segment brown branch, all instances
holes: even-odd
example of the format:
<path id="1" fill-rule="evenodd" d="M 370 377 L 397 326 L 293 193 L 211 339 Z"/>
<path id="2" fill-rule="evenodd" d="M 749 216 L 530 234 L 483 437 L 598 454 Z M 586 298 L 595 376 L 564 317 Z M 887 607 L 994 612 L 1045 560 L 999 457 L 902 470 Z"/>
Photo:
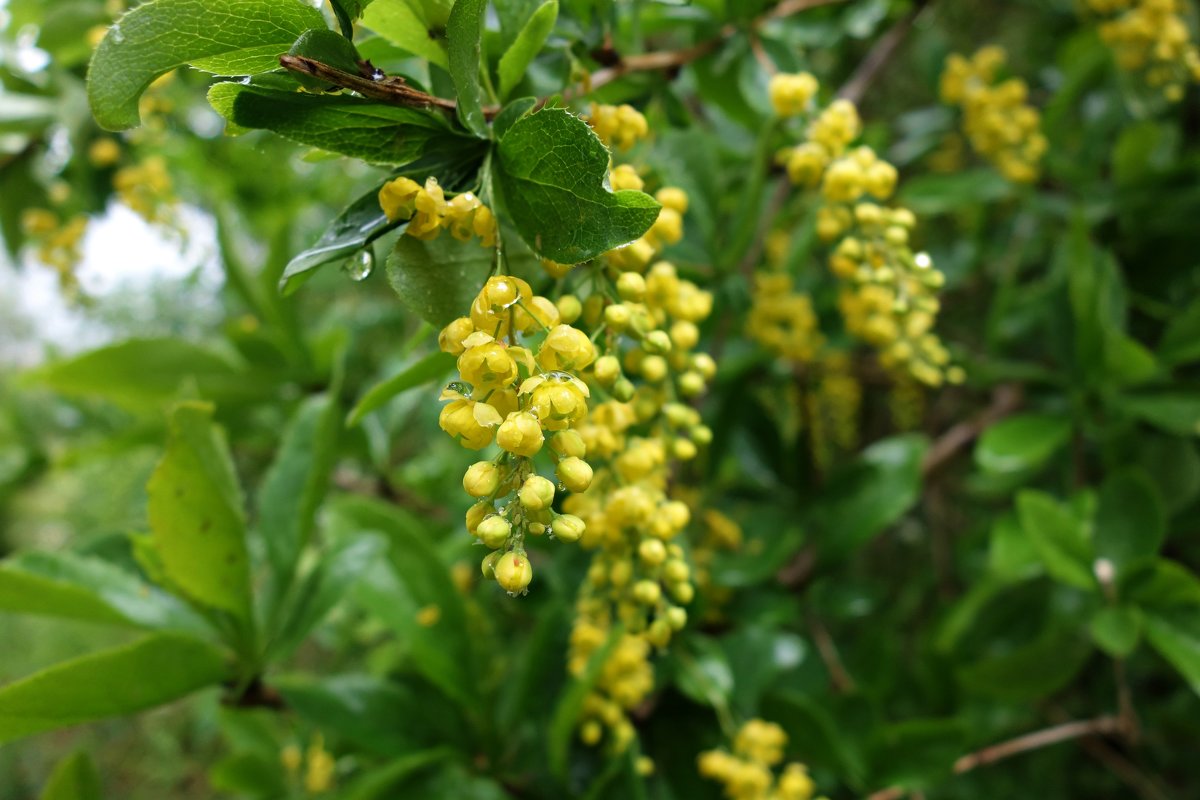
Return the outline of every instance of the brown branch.
<path id="1" fill-rule="evenodd" d="M 912 9 L 872 46 L 851 77 L 838 92 L 838 97 L 849 100 L 858 106 L 866 91 L 897 52 L 911 31 L 916 21 L 929 5 L 930 0 L 918 0 Z"/>
<path id="2" fill-rule="evenodd" d="M 995 389 L 991 404 L 971 419 L 954 425 L 933 442 L 922 463 L 922 472 L 925 478 L 937 471 L 952 459 L 990 426 L 1015 412 L 1023 404 L 1023 392 L 1020 384 L 1002 384 Z"/>
<path id="3" fill-rule="evenodd" d="M 857 688 L 856 683 L 845 667 L 841 660 L 839 652 L 828 631 L 816 615 L 810 613 L 808 621 L 811 635 L 819 653 L 830 675 L 831 682 L 835 690 L 843 694 L 853 693 Z"/>
<path id="4" fill-rule="evenodd" d="M 287 705 L 282 695 L 275 689 L 265 684 L 260 677 L 256 677 L 238 694 L 233 693 L 237 687 L 231 683 L 227 683 L 226 687 L 232 691 L 220 700 L 223 705 L 236 708 L 267 708 L 278 711 L 286 710 Z"/>
<path id="5" fill-rule="evenodd" d="M 956 774 L 962 774 L 977 768 L 1023 753 L 1066 741 L 1075 739 L 1120 733 L 1120 721 L 1114 716 L 1101 716 L 1094 719 L 1068 722 L 1011 739 L 982 749 L 959 758 L 955 763 L 953 769 Z"/>
<path id="6" fill-rule="evenodd" d="M 378 79 L 370 75 L 353 74 L 304 56 L 282 55 L 279 59 L 281 66 L 290 71 L 310 76 L 338 87 L 355 91 L 364 96 L 394 105 L 430 110 L 436 108 L 451 113 L 456 110 L 456 102 L 435 96 L 409 86 L 402 77 L 382 77 Z M 484 115 L 491 118 L 500 111 L 497 107 L 484 108 Z"/>

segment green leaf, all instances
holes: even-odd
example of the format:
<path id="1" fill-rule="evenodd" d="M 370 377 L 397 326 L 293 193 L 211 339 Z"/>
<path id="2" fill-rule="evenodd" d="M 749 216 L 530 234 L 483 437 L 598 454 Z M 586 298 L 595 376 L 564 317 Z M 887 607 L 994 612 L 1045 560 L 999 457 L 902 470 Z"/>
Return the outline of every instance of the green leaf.
<path id="1" fill-rule="evenodd" d="M 388 220 L 379 203 L 378 196 L 379 189 L 375 188 L 355 200 L 334 218 L 315 244 L 292 258 L 287 265 L 280 279 L 279 289 L 286 296 L 293 294 L 307 279 L 317 267 L 352 256 L 397 225 Z"/>
<path id="2" fill-rule="evenodd" d="M 482 107 L 482 89 L 479 72 L 487 67 L 482 60 L 482 36 L 487 0 L 456 0 L 450 14 L 447 27 L 449 71 L 455 85 L 458 117 L 467 128 L 481 138 L 489 138 L 489 131 Z"/>
<path id="3" fill-rule="evenodd" d="M 257 498 L 257 529 L 265 544 L 269 562 L 280 588 L 289 586 L 301 552 L 311 537 L 317 510 L 325 495 L 336 452 L 340 422 L 339 406 L 327 393 L 306 399 L 295 412 L 286 429 L 272 466 L 267 472 Z"/>
<path id="4" fill-rule="evenodd" d="M 820 547 L 823 554 L 841 556 L 852 552 L 883 531 L 909 510 L 918 499 L 922 480 L 921 463 L 928 446 L 928 439 L 918 435 L 903 435 L 880 441 L 865 449 L 857 460 L 831 478 L 829 485 L 813 511 L 822 531 Z"/>
<path id="5" fill-rule="evenodd" d="M 583 671 L 558 698 L 547 735 L 547 750 L 550 772 L 561 778 L 566 777 L 571 743 L 574 737 L 576 726 L 582 713 L 585 699 L 593 690 L 609 657 L 624 634 L 623 628 L 619 623 L 611 629 L 606 641 L 592 653 Z"/>
<path id="6" fill-rule="evenodd" d="M 389 0 L 389 2 L 375 3 L 364 11 L 362 24 L 399 47 L 444 69 L 448 68 L 449 64 L 446 48 L 445 27 L 446 19 L 442 18 L 440 22 L 423 8 L 424 4 L 409 0 Z"/>
<path id="7" fill-rule="evenodd" d="M 225 661 L 221 651 L 211 645 L 190 637 L 171 634 L 153 634 L 132 644 L 102 651 L 64 662 L 0 688 L 0 743 L 48 730 L 135 712 L 167 703 L 199 689 L 222 682 L 226 676 Z"/>
<path id="8" fill-rule="evenodd" d="M 242 498 L 224 435 L 212 422 L 212 405 L 192 402 L 178 405 L 171 414 L 167 450 L 147 484 L 149 525 L 154 544 L 166 577 L 195 601 L 248 618 L 250 610 L 249 568 L 245 540 L 245 523 Z"/>
<path id="9" fill-rule="evenodd" d="M 1111 656 L 1121 658 L 1128 656 L 1137 646 L 1141 630 L 1141 618 L 1136 609 L 1124 606 L 1106 606 L 1097 611 L 1092 617 L 1089 623 L 1089 632 L 1094 643 L 1102 650 Z"/>
<path id="10" fill-rule="evenodd" d="M 571 264 L 582 262 L 637 239 L 649 229 L 657 217 L 661 206 L 651 197 L 639 191 L 623 190 L 613 193 L 605 187 L 610 154 L 585 122 L 564 109 L 542 109 L 515 122 L 500 140 L 494 165 L 496 182 L 510 218 L 525 242 L 537 253 L 556 262 Z"/>
<path id="11" fill-rule="evenodd" d="M 208 774 L 209 783 L 216 790 L 238 796 L 265 797 L 287 797 L 286 779 L 283 766 L 277 753 L 272 753 L 270 757 L 262 753 L 250 752 L 237 752 L 225 757 L 212 766 Z"/>
<path id="12" fill-rule="evenodd" d="M 1182 311 L 1171 319 L 1157 348 L 1158 357 L 1163 363 L 1171 366 L 1188 363 L 1200 360 L 1200 298 L 1194 300 Z"/>
<path id="13" fill-rule="evenodd" d="M 1187 567 L 1177 562 L 1165 559 L 1158 559 L 1150 569 L 1135 573 L 1123 588 L 1124 595 L 1132 602 L 1142 607 L 1159 611 L 1190 606 L 1200 606 L 1200 576 Z"/>
<path id="14" fill-rule="evenodd" d="M 998 698 L 1013 703 L 1024 703 L 1047 696 L 1067 685 L 1083 667 L 1092 651 L 1089 642 L 1073 632 L 1051 630 L 1044 633 L 1034 640 L 1005 653 L 987 658 L 958 668 L 958 678 L 963 685 L 976 693 Z"/>
<path id="15" fill-rule="evenodd" d="M 88 99 L 98 123 L 108 130 L 123 130 L 139 124 L 138 99 L 155 78 L 186 63 L 212 73 L 227 75 L 250 75 L 279 68 L 278 59 L 305 30 L 326 27 L 322 15 L 315 9 L 299 0 L 152 0 L 135 7 L 111 27 L 93 55 L 88 77 Z"/>
<path id="16" fill-rule="evenodd" d="M 231 82 L 216 83 L 208 92 L 209 103 L 227 120 L 240 128 L 269 130 L 297 143 L 361 159 L 373 164 L 404 165 L 433 155 L 458 153 L 473 141 L 454 134 L 443 116 L 438 113 L 389 105 L 349 95 L 320 95 Z"/>
<path id="17" fill-rule="evenodd" d="M 1154 559 L 1166 536 L 1166 515 L 1160 494 L 1141 468 L 1129 468 L 1109 475 L 1100 489 L 1096 516 L 1094 543 L 1096 557 L 1108 559 L 1116 567 L 1118 578 L 1140 563 Z"/>
<path id="18" fill-rule="evenodd" d="M 356 426 L 364 416 L 379 408 L 401 393 L 436 380 L 446 375 L 454 368 L 455 358 L 447 353 L 433 352 L 413 362 L 395 375 L 373 386 L 358 402 L 347 417 L 346 426 Z"/>
<path id="19" fill-rule="evenodd" d="M 501 58 L 498 66 L 500 99 L 505 100 L 524 77 L 529 65 L 541 50 L 547 38 L 554 28 L 558 12 L 558 0 L 546 0 L 534 12 L 522 28 L 515 40 Z"/>
<path id="20" fill-rule="evenodd" d="M 365 9 L 374 0 L 331 0 L 331 6 L 345 38 L 349 40 L 353 38 L 354 33 L 353 22 L 362 16 Z"/>
<path id="21" fill-rule="evenodd" d="M 91 397 L 100 397 L 131 409 L 156 408 L 177 396 L 184 381 L 194 380 L 202 395 L 224 394 L 224 390 L 233 383 L 238 370 L 228 360 L 204 348 L 179 339 L 135 339 L 97 349 L 64 361 L 51 364 L 30 374 L 30 379 L 64 394 Z"/>
<path id="22" fill-rule="evenodd" d="M 102 790 L 99 776 L 91 760 L 85 752 L 77 752 L 58 762 L 39 796 L 39 800 L 102 800 Z"/>
<path id="23" fill-rule="evenodd" d="M 974 452 L 976 464 L 983 470 L 996 474 L 1017 473 L 1032 470 L 1045 464 L 1068 440 L 1071 434 L 1071 423 L 1069 418 L 1052 414 L 1022 414 L 1005 419 L 986 429 L 980 438 Z"/>
<path id="24" fill-rule="evenodd" d="M 1006 514 L 995 520 L 991 528 L 988 558 L 989 570 L 995 575 L 1005 581 L 1019 580 L 1042 573 L 1043 567 L 1039 553 L 1032 540 L 1024 531 L 1014 515 Z"/>
<path id="25" fill-rule="evenodd" d="M 1131 394 L 1123 395 L 1114 400 L 1114 405 L 1125 413 L 1166 432 L 1182 436 L 1192 436 L 1200 434 L 1200 396 L 1188 393 L 1167 391 L 1153 394 Z"/>
<path id="26" fill-rule="evenodd" d="M 493 249 L 481 247 L 477 241 L 463 242 L 444 234 L 433 240 L 425 241 L 408 236 L 400 236 L 387 262 L 387 278 L 406 307 L 423 319 L 440 328 L 467 312 L 472 301 L 491 273 L 495 255 Z M 509 248 L 506 260 L 510 274 L 529 274 L 536 266 L 536 258 L 518 248 Z"/>
<path id="27" fill-rule="evenodd" d="M 1192 690 L 1200 694 L 1200 624 L 1197 624 L 1197 615 L 1192 612 L 1186 615 L 1168 616 L 1156 614 L 1146 614 L 1144 618 L 1144 629 L 1147 640 L 1155 650 L 1183 676 Z"/>
<path id="28" fill-rule="evenodd" d="M 278 678 L 272 684 L 283 696 L 289 709 L 325 733 L 342 737 L 373 753 L 388 755 L 413 749 L 414 740 L 411 731 L 421 717 L 421 699 L 411 691 L 366 675 L 333 675 L 314 678 L 295 676 Z"/>
<path id="29" fill-rule="evenodd" d="M 1084 524 L 1050 496 L 1041 492 L 1029 490 L 1018 493 L 1016 500 L 1018 517 L 1025 534 L 1030 538 L 1049 574 L 1058 581 L 1084 589 L 1092 589 L 1096 584 L 1091 572 L 1092 560 L 1092 547 Z"/>
<path id="30" fill-rule="evenodd" d="M 930 215 L 956 212 L 967 206 L 989 204 L 1006 199 L 1014 193 L 1014 186 L 993 170 L 987 169 L 975 169 L 942 174 L 932 173 L 915 176 L 904 181 L 899 201 L 919 215 Z"/>
<path id="31" fill-rule="evenodd" d="M 33 551 L 20 554 L 0 566 L 0 609 L 24 613 L 41 614 L 82 620 L 151 628 L 168 628 L 184 631 L 203 631 L 204 623 L 175 598 L 149 585 L 139 577 L 100 559 L 78 555 L 68 551 L 50 553 Z"/>
<path id="32" fill-rule="evenodd" d="M 359 56 L 352 42 L 344 36 L 327 29 L 307 30 L 299 37 L 288 51 L 288 55 L 305 57 L 354 75 L 359 73 Z M 313 91 L 322 91 L 331 87 L 329 83 L 318 78 L 293 71 L 288 75 L 296 80 L 306 89 Z"/>
<path id="33" fill-rule="evenodd" d="M 332 502 L 329 509 L 330 523 L 344 535 L 361 536 L 369 532 L 384 534 L 390 544 L 389 559 L 377 565 L 356 587 L 356 593 L 373 612 L 394 629 L 409 646 L 415 667 L 433 684 L 460 703 L 468 713 L 478 713 L 475 659 L 469 636 L 466 612 L 461 595 L 450 578 L 449 569 L 431 545 L 425 526 L 387 503 L 347 497 Z M 418 611 L 436 608 L 436 618 L 432 624 L 421 624 Z"/>
<path id="34" fill-rule="evenodd" d="M 397 758 L 384 766 L 370 770 L 351 783 L 340 796 L 346 800 L 391 800 L 397 796 L 397 789 L 410 778 L 423 771 L 431 765 L 453 756 L 454 752 L 447 748 L 438 748 L 408 754 Z"/>

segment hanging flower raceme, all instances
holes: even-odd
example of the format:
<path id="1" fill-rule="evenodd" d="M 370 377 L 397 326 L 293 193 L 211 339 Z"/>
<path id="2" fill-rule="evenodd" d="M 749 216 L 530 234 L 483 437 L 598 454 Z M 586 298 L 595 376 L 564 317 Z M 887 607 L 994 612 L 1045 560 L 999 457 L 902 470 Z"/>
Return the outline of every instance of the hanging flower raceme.
<path id="1" fill-rule="evenodd" d="M 584 534 L 583 520 L 553 511 L 556 483 L 539 474 L 534 458 L 546 450 L 560 483 L 572 492 L 586 491 L 591 479 L 591 469 L 582 457 L 586 451 L 579 433 L 571 429 L 587 417 L 590 388 L 577 375 L 595 360 L 595 347 L 586 335 L 561 321 L 556 304 L 533 293 L 527 282 L 513 276 L 499 276 L 489 279 L 470 306 L 470 315 L 454 320 L 439 333 L 440 349 L 457 357 L 460 380 L 443 390 L 439 426 L 469 449 L 481 450 L 495 442 L 501 450 L 493 459 L 474 463 L 464 475 L 463 488 L 479 501 L 467 512 L 467 529 L 492 551 L 483 561 L 482 571 L 512 594 L 525 593 L 533 574 L 524 547 L 527 535 L 546 535 L 573 543 Z M 517 342 L 541 336 L 536 351 Z"/>
<path id="2" fill-rule="evenodd" d="M 1047 149 L 1047 140 L 1040 130 L 1040 115 L 1036 109 L 1026 103 L 1028 89 L 1024 81 L 1014 77 L 997 83 L 997 74 L 1005 63 L 1006 55 L 1002 48 L 990 46 L 981 49 L 969 59 L 957 54 L 949 56 L 942 74 L 940 91 L 943 102 L 959 106 L 963 113 L 963 129 L 973 149 L 994 164 L 1003 176 L 1015 182 L 1028 183 L 1038 178 L 1040 162 Z"/>
<path id="3" fill-rule="evenodd" d="M 815 784 L 804 765 L 798 762 L 788 763 L 778 774 L 772 769 L 784 761 L 787 737 L 782 728 L 775 724 L 752 718 L 735 735 L 732 750 L 716 749 L 703 752 L 698 759 L 698 768 L 701 775 L 724 784 L 726 797 L 732 800 L 811 800 L 815 790 Z"/>
<path id="4" fill-rule="evenodd" d="M 861 125 L 855 106 L 842 98 L 811 114 L 804 141 L 779 156 L 794 184 L 821 192 L 816 228 L 819 239 L 832 245 L 828 266 L 842 284 L 840 306 L 849 333 L 878 349 L 884 367 L 907 372 L 927 385 L 963 380 L 962 369 L 951 365 L 949 355 L 933 330 L 940 305 L 936 294 L 945 280 L 925 253 L 913 253 L 909 238 L 917 220 L 909 209 L 884 205 L 897 187 L 897 170 L 868 146 L 849 147 L 860 135 Z M 783 342 L 786 338 L 763 331 L 767 338 Z"/>
<path id="5" fill-rule="evenodd" d="M 1160 92 L 1168 102 L 1177 102 L 1183 99 L 1187 82 L 1200 82 L 1200 53 L 1187 20 L 1188 10 L 1186 0 L 1085 0 L 1088 9 L 1102 18 L 1099 28 L 1100 37 L 1112 50 L 1119 67 L 1151 89 Z"/>

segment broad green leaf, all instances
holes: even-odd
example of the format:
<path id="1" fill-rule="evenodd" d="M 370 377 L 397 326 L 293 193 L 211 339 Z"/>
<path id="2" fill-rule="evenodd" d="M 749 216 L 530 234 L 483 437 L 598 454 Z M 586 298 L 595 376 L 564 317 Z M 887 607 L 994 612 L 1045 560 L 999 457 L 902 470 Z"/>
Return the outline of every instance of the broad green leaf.
<path id="1" fill-rule="evenodd" d="M 915 176 L 904 181 L 899 200 L 919 215 L 932 215 L 959 211 L 965 207 L 977 204 L 990 204 L 1011 197 L 1015 187 L 992 169 L 975 169 L 942 174 L 931 173 Z"/>
<path id="2" fill-rule="evenodd" d="M 321 560 L 306 577 L 295 594 L 286 619 L 272 645 L 272 655 L 281 660 L 296 649 L 306 636 L 344 598 L 354 585 L 386 551 L 386 544 L 381 537 L 366 536 L 353 539 L 347 538 L 337 543 L 327 552 L 322 554 Z"/>
<path id="3" fill-rule="evenodd" d="M 403 755 L 383 766 L 370 770 L 352 782 L 340 796 L 346 800 L 393 800 L 397 795 L 397 788 L 413 776 L 423 771 L 428 767 L 454 755 L 453 751 L 447 748 L 437 748 Z"/>
<path id="4" fill-rule="evenodd" d="M 1095 522 L 1094 544 L 1096 557 L 1108 559 L 1116 567 L 1118 576 L 1122 576 L 1130 569 L 1140 563 L 1154 559 L 1166 536 L 1166 516 L 1159 492 L 1140 468 L 1128 468 L 1109 476 L 1101 487 Z"/>
<path id="5" fill-rule="evenodd" d="M 1083 523 L 1050 496 L 1041 492 L 1029 490 L 1018 493 L 1016 500 L 1018 517 L 1025 533 L 1031 540 L 1049 574 L 1061 582 L 1084 589 L 1094 588 L 1095 582 L 1091 570 L 1093 558 L 1092 546 Z"/>
<path id="6" fill-rule="evenodd" d="M 537 253 L 556 262 L 571 264 L 582 262 L 637 239 L 649 229 L 657 217 L 661 206 L 647 194 L 631 190 L 612 192 L 606 187 L 609 153 L 587 124 L 564 109 L 542 109 L 515 122 L 500 140 L 494 165 L 494 178 L 511 220 L 526 243 Z"/>
<path id="7" fill-rule="evenodd" d="M 185 64 L 213 73 L 227 75 L 248 75 L 278 69 L 278 59 L 305 30 L 327 27 L 319 11 L 299 0 L 152 0 L 135 7 L 111 27 L 93 55 L 88 77 L 88 99 L 99 125 L 110 130 L 124 130 L 139 124 L 138 99 L 155 78 Z"/>
<path id="8" fill-rule="evenodd" d="M 327 393 L 306 399 L 295 412 L 286 429 L 272 466 L 267 472 L 257 498 L 257 530 L 266 545 L 267 555 L 279 587 L 289 586 L 301 552 L 311 537 L 317 510 L 325 495 L 336 452 L 340 422 L 339 406 Z"/>
<path id="9" fill-rule="evenodd" d="M 1152 394 L 1129 394 L 1120 396 L 1114 401 L 1114 405 L 1123 412 L 1162 430 L 1176 435 L 1187 436 L 1200 434 L 1200 395 L 1179 392 L 1168 391 Z"/>
<path id="10" fill-rule="evenodd" d="M 1022 414 L 1005 419 L 986 429 L 980 438 L 974 452 L 976 464 L 983 470 L 994 473 L 1016 473 L 1034 469 L 1041 466 L 1068 441 L 1071 433 L 1071 423 L 1068 417 L 1051 414 Z"/>
<path id="11" fill-rule="evenodd" d="M 149 585 L 139 577 L 100 559 L 67 552 L 24 552 L 0 566 L 0 609 L 149 628 L 168 628 L 183 631 L 204 631 L 204 623 L 189 609 L 175 598 Z"/>
<path id="12" fill-rule="evenodd" d="M 370 609 L 396 630 L 410 649 L 415 668 L 448 696 L 454 698 L 470 713 L 478 713 L 476 666 L 462 597 L 450 577 L 448 568 L 431 544 L 424 526 L 388 503 L 345 497 L 331 503 L 329 514 L 332 527 L 346 535 L 360 536 L 369 532 L 382 533 L 391 546 L 388 560 L 378 563 L 356 588 L 356 593 Z M 431 620 L 420 612 L 433 615 Z"/>
<path id="13" fill-rule="evenodd" d="M 192 402 L 178 405 L 171 414 L 167 450 L 148 482 L 148 515 L 153 542 L 166 577 L 195 601 L 247 618 L 250 610 L 250 574 L 246 548 L 243 501 L 224 435 L 212 422 L 212 405 Z"/>
<path id="14" fill-rule="evenodd" d="M 1200 693 L 1200 624 L 1196 624 L 1200 618 L 1194 613 L 1169 616 L 1157 614 L 1145 614 L 1144 619 L 1144 632 L 1150 645 L 1180 673 L 1195 692 Z"/>
<path id="15" fill-rule="evenodd" d="M 1142 607 L 1159 611 L 1191 606 L 1200 606 L 1200 576 L 1187 567 L 1177 562 L 1165 559 L 1158 559 L 1150 569 L 1137 572 L 1122 587 L 1123 594 L 1132 602 Z"/>
<path id="16" fill-rule="evenodd" d="M 440 328 L 468 312 L 472 301 L 491 273 L 496 251 L 481 246 L 477 240 L 462 242 L 446 233 L 431 241 L 424 241 L 408 236 L 400 236 L 387 262 L 387 278 L 405 306 L 423 319 Z M 531 274 L 538 266 L 533 255 L 518 247 L 509 247 L 505 253 L 509 274 Z"/>
<path id="17" fill-rule="evenodd" d="M 412 731 L 421 724 L 422 698 L 404 686 L 386 683 L 368 675 L 331 675 L 317 679 L 297 676 L 277 678 L 272 684 L 283 696 L 289 709 L 324 733 L 344 738 L 373 753 L 388 755 L 412 750 L 415 741 Z"/>
<path id="18" fill-rule="evenodd" d="M 454 368 L 455 358 L 447 353 L 433 352 L 415 361 L 395 375 L 373 386 L 358 402 L 350 413 L 346 421 L 347 426 L 353 426 L 359 423 L 363 417 L 382 406 L 401 393 L 436 380 L 448 374 Z"/>
<path id="19" fill-rule="evenodd" d="M 223 653 L 211 645 L 190 637 L 171 634 L 154 634 L 129 645 L 105 650 L 64 662 L 0 688 L 0 743 L 45 731 L 139 711 L 170 702 L 194 691 L 223 681 L 227 675 Z"/>
<path id="20" fill-rule="evenodd" d="M 1039 553 L 1032 540 L 1024 531 L 1014 515 L 1006 514 L 995 520 L 991 528 L 988 561 L 989 568 L 992 573 L 1005 581 L 1019 580 L 1042 573 L 1043 567 Z"/>
<path id="21" fill-rule="evenodd" d="M 909 510 L 918 499 L 922 480 L 921 465 L 929 441 L 920 435 L 902 435 L 883 440 L 865 449 L 857 460 L 831 477 L 828 487 L 813 512 L 823 532 L 819 545 L 822 553 L 839 556 L 852 552 L 883 531 Z"/>
<path id="22" fill-rule="evenodd" d="M 1136 609 L 1124 606 L 1105 606 L 1094 614 L 1089 623 L 1089 632 L 1094 643 L 1105 652 L 1114 657 L 1123 658 L 1129 655 L 1137 646 L 1141 630 L 1141 618 Z"/>
<path id="23" fill-rule="evenodd" d="M 134 339 L 97 349 L 64 361 L 53 363 L 30 374 L 31 379 L 64 394 L 104 398 L 127 408 L 138 409 L 155 408 L 177 396 L 182 383 L 194 380 L 202 395 L 223 394 L 226 388 L 231 388 L 237 375 L 236 367 L 227 359 L 200 346 L 178 339 Z"/>
<path id="24" fill-rule="evenodd" d="M 500 99 L 505 100 L 524 77 L 529 65 L 541 50 L 547 38 L 554 28 L 558 12 L 558 0 L 546 0 L 533 13 L 523 27 L 513 43 L 502 56 L 498 66 Z"/>
<path id="25" fill-rule="evenodd" d="M 280 279 L 279 289 L 285 296 L 293 294 L 307 279 L 317 267 L 352 256 L 397 225 L 388 220 L 380 207 L 377 188 L 359 197 L 334 218 L 315 244 L 292 258 L 287 265 Z"/>
<path id="26" fill-rule="evenodd" d="M 83 588 L 24 572 L 6 564 L 0 566 L 0 611 L 60 617 L 85 621 L 122 625 L 132 624 L 124 616 L 97 599 L 95 595 Z"/>
<path id="27" fill-rule="evenodd" d="M 624 634 L 623 627 L 619 624 L 613 627 L 604 643 L 592 653 L 582 673 L 576 676 L 568 688 L 559 695 L 547 735 L 546 742 L 549 767 L 552 773 L 561 778 L 566 777 L 571 743 L 575 735 L 575 729 L 583 710 L 585 699 L 593 690 L 609 657 Z"/>
<path id="28" fill-rule="evenodd" d="M 85 752 L 77 752 L 58 762 L 39 796 L 39 800 L 102 800 L 102 790 L 99 775 L 91 760 Z"/>
<path id="29" fill-rule="evenodd" d="M 388 0 L 387 2 L 373 3 L 363 14 L 362 24 L 399 47 L 445 69 L 449 64 L 446 47 L 445 17 L 440 22 L 422 8 L 423 4 L 413 0 Z"/>
<path id="30" fill-rule="evenodd" d="M 1200 297 L 1172 318 L 1158 345 L 1157 354 L 1160 360 L 1167 365 L 1175 365 L 1189 363 L 1200 359 Z"/>
<path id="31" fill-rule="evenodd" d="M 514 100 L 506 105 L 495 117 L 492 124 L 493 131 L 496 138 L 502 138 L 512 125 L 532 111 L 538 104 L 537 98 L 531 97 L 523 97 Z"/>
<path id="32" fill-rule="evenodd" d="M 213 789 L 236 796 L 267 797 L 287 797 L 287 788 L 283 765 L 277 753 L 273 753 L 269 756 L 261 753 L 247 752 L 235 752 L 218 761 L 208 772 L 208 779 Z"/>
<path id="33" fill-rule="evenodd" d="M 482 59 L 482 36 L 487 0 L 456 0 L 450 14 L 446 30 L 448 42 L 448 57 L 449 71 L 455 86 L 458 116 L 466 128 L 481 138 L 489 138 L 489 131 L 482 107 L 482 87 L 480 79 L 480 71 L 487 68 Z"/>
<path id="34" fill-rule="evenodd" d="M 1073 632 L 1047 631 L 1034 640 L 1005 653 L 959 667 L 958 678 L 963 685 L 974 692 L 1014 703 L 1028 702 L 1047 696 L 1068 684 L 1082 668 L 1092 651 L 1089 642 Z"/>
<path id="35" fill-rule="evenodd" d="M 758 708 L 763 695 L 774 685 L 782 682 L 781 676 L 798 668 L 809 657 L 809 648 L 804 639 L 793 633 L 764 625 L 751 624 L 734 631 L 719 640 L 733 677 L 731 700 L 734 709 L 751 716 Z"/>
<path id="36" fill-rule="evenodd" d="M 453 134 L 444 116 L 434 112 L 388 105 L 349 95 L 320 95 L 231 82 L 216 83 L 208 92 L 209 102 L 224 118 L 240 128 L 269 130 L 297 143 L 361 159 L 370 163 L 404 165 L 435 154 L 458 153 L 472 141 Z"/>

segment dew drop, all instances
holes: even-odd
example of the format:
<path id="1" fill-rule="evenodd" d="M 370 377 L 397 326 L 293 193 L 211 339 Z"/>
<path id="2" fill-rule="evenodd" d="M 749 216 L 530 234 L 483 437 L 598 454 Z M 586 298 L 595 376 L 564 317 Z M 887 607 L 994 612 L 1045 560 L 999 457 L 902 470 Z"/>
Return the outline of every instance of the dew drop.
<path id="1" fill-rule="evenodd" d="M 363 281 L 372 274 L 375 264 L 375 258 L 373 252 L 370 248 L 366 248 L 348 258 L 342 268 L 353 281 Z"/>
<path id="2" fill-rule="evenodd" d="M 557 487 L 558 492 L 567 492 L 567 487 L 563 482 L 559 481 Z"/>
<path id="3" fill-rule="evenodd" d="M 110 33 L 113 43 L 120 44 L 124 42 L 125 36 L 121 30 L 119 24 L 115 24 L 110 28 Z"/>

